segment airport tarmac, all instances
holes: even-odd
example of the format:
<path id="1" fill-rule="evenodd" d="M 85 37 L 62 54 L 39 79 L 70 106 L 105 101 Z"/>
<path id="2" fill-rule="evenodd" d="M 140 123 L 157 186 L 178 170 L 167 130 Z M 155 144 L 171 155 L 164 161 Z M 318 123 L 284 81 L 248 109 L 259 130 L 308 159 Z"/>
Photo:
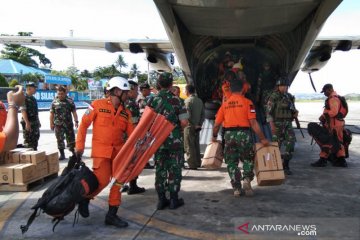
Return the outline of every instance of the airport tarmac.
<path id="1" fill-rule="evenodd" d="M 297 138 L 296 148 L 291 165 L 293 175 L 287 177 L 285 183 L 279 186 L 258 187 L 255 179 L 252 183 L 255 193 L 253 197 L 234 197 L 225 165 L 219 170 L 193 170 L 183 169 L 182 187 L 179 195 L 185 200 L 185 206 L 175 210 L 156 210 L 157 196 L 154 187 L 155 169 L 144 169 L 138 180 L 139 186 L 146 188 L 146 193 L 137 195 L 122 194 L 122 203 L 117 214 L 129 222 L 129 228 L 119 229 L 104 224 L 104 219 L 108 208 L 107 199 L 109 187 L 104 190 L 90 203 L 90 218 L 80 218 L 73 227 L 74 211 L 64 218 L 52 233 L 51 217 L 45 214 L 38 216 L 25 234 L 21 235 L 20 226 L 25 224 L 32 212 L 30 208 L 34 205 L 51 182 L 35 186 L 27 192 L 0 192 L 0 239 L 114 239 L 341 239 L 360 239 L 360 187 L 359 183 L 360 135 L 354 133 L 348 161 L 349 168 L 337 168 L 330 165 L 324 168 L 313 168 L 309 164 L 318 159 L 318 146 L 310 146 L 311 139 L 304 128 L 305 138 L 300 135 L 299 131 L 295 130 Z M 49 112 L 41 112 L 40 117 L 42 125 L 39 150 L 57 150 L 55 135 L 48 126 Z M 91 166 L 90 152 L 91 148 L 91 128 L 86 141 L 84 160 L 87 165 Z M 302 228 L 307 226 L 315 227 L 315 231 L 301 231 L 297 227 Z M 67 161 L 61 161 L 60 168 L 65 167 Z M 79 110 L 78 115 L 82 116 L 85 110 Z M 297 226 L 290 230 L 284 227 Z M 353 119 L 360 119 L 356 114 Z M 18 142 L 22 142 L 21 135 Z"/>

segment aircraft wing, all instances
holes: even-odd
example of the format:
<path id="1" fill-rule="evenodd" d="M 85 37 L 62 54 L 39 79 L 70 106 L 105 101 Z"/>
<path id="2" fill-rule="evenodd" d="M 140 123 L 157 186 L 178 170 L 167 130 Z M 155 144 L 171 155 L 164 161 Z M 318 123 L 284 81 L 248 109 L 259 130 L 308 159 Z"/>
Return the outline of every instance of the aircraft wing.
<path id="1" fill-rule="evenodd" d="M 124 41 L 110 40 L 81 39 L 77 38 L 33 37 L 35 36 L 0 36 L 0 44 L 13 44 L 29 46 L 44 46 L 50 49 L 69 48 L 96 50 L 105 50 L 112 53 L 117 52 L 145 53 L 151 68 L 157 71 L 172 71 L 174 63 L 174 57 L 172 53 L 174 52 L 171 42 L 167 40 L 151 39 L 132 39 Z"/>
<path id="2" fill-rule="evenodd" d="M 14 44 L 32 46 L 45 46 L 50 49 L 65 48 L 89 49 L 100 50 L 105 50 L 109 52 L 124 52 L 139 53 L 144 52 L 155 49 L 164 53 L 173 52 L 173 48 L 171 43 L 167 40 L 149 39 L 132 39 L 124 41 L 110 40 L 96 40 L 92 39 L 68 38 L 42 37 L 24 36 L 0 36 L 0 44 Z"/>
<path id="3" fill-rule="evenodd" d="M 315 41 L 306 57 L 302 66 L 301 70 L 305 72 L 310 73 L 320 70 L 328 61 L 331 57 L 331 54 L 335 51 L 349 51 L 353 49 L 360 49 L 360 36 L 335 36 L 333 37 L 318 37 Z"/>

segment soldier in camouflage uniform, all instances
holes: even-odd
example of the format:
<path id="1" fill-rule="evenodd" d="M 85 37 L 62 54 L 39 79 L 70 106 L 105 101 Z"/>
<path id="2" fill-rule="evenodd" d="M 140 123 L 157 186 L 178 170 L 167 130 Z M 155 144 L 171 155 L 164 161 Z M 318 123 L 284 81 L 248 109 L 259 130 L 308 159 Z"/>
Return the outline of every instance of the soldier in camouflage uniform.
<path id="1" fill-rule="evenodd" d="M 33 96 L 36 92 L 36 84 L 32 82 L 26 83 L 26 93 L 24 105 L 21 107 L 21 111 L 22 115 L 21 123 L 23 130 L 24 146 L 30 148 L 37 150 L 39 137 L 40 137 L 40 129 L 41 125 L 39 120 L 38 111 L 38 107 L 37 102 L 34 96 Z"/>
<path id="2" fill-rule="evenodd" d="M 288 79 L 284 78 L 279 78 L 276 84 L 277 88 L 269 97 L 266 109 L 267 121 L 270 125 L 272 133 L 272 141 L 277 141 L 280 148 L 283 143 L 285 151 L 282 155 L 284 172 L 288 175 L 292 174 L 289 167 L 289 161 L 291 160 L 294 149 L 295 142 L 296 140 L 294 131 L 292 127 L 292 122 L 295 117 L 299 114 L 295 107 L 294 100 L 295 102 L 294 96 L 287 92 L 289 83 Z"/>
<path id="3" fill-rule="evenodd" d="M 246 196 L 253 196 L 253 191 L 251 187 L 251 182 L 254 177 L 253 169 L 254 165 L 253 159 L 255 154 L 254 151 L 250 128 L 257 134 L 261 142 L 266 147 L 269 143 L 262 132 L 256 120 L 255 108 L 252 102 L 242 94 L 243 82 L 238 80 L 235 75 L 235 73 L 231 73 L 234 80 L 230 81 L 230 87 L 232 94 L 227 100 L 223 102 L 217 113 L 213 129 L 213 135 L 212 142 L 216 142 L 220 126 L 223 125 L 224 131 L 225 146 L 224 151 L 224 156 L 234 193 L 234 197 L 239 197 L 241 193 L 241 180 L 243 179 L 243 185 Z M 242 176 L 238 166 L 240 159 L 243 163 L 243 178 Z"/>
<path id="4" fill-rule="evenodd" d="M 160 90 L 158 94 L 152 98 L 152 100 L 149 105 L 161 114 L 165 116 L 169 121 L 175 125 L 175 129 L 171 132 L 169 136 L 155 154 L 155 164 L 156 170 L 155 183 L 155 187 L 158 194 L 159 200 L 157 207 L 158 210 L 163 210 L 167 205 L 171 209 L 175 209 L 183 205 L 184 203 L 183 199 L 178 199 L 182 177 L 181 173 L 182 167 L 183 152 L 181 150 L 183 145 L 181 129 L 188 125 L 188 115 L 185 106 L 178 97 L 173 95 L 171 89 L 173 81 L 173 76 L 169 73 L 162 73 L 158 79 L 158 85 L 160 86 Z M 167 189 L 170 193 L 170 202 L 166 197 L 166 193 Z"/>
<path id="5" fill-rule="evenodd" d="M 50 108 L 50 126 L 51 130 L 55 130 L 55 134 L 57 139 L 58 148 L 60 153 L 60 157 L 59 160 L 65 160 L 65 155 L 64 151 L 65 147 L 64 139 L 66 138 L 68 149 L 74 154 L 75 142 L 74 126 L 73 124 L 72 115 L 73 115 L 76 129 L 78 126 L 78 118 L 75 105 L 73 99 L 69 98 L 66 94 L 66 89 L 61 86 L 57 88 L 57 96 L 53 101 Z"/>
<path id="6" fill-rule="evenodd" d="M 132 122 L 135 128 L 139 121 L 140 115 L 140 109 L 138 104 L 136 101 L 138 94 L 138 85 L 135 81 L 129 80 L 130 90 L 127 95 L 128 98 L 126 102 L 125 106 L 131 113 Z M 122 192 L 123 192 L 127 191 L 128 195 L 141 193 L 145 192 L 145 188 L 139 187 L 138 188 L 137 181 L 138 176 L 136 178 L 130 181 L 130 187 L 128 187 L 128 185 L 123 186 Z"/>
<path id="7" fill-rule="evenodd" d="M 256 103 L 258 104 L 260 103 L 264 111 L 266 111 L 267 103 L 269 97 L 272 92 L 273 92 L 276 85 L 276 81 L 278 77 L 276 75 L 271 68 L 271 66 L 269 62 L 264 62 L 263 67 L 263 71 L 259 74 L 256 91 Z"/>

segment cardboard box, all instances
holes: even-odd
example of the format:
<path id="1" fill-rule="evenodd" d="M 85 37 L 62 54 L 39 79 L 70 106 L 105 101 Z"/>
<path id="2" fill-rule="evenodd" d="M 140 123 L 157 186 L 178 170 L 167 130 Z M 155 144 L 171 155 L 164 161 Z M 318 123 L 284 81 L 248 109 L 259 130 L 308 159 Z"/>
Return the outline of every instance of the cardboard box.
<path id="1" fill-rule="evenodd" d="M 0 165 L 1 165 L 5 164 L 7 159 L 8 153 L 9 152 L 0 152 Z"/>
<path id="2" fill-rule="evenodd" d="M 48 163 L 47 161 L 43 161 L 41 162 L 36 165 L 35 164 L 35 169 L 37 176 L 37 178 L 41 178 L 48 175 L 49 171 L 48 170 Z"/>
<path id="3" fill-rule="evenodd" d="M 14 167 L 14 183 L 28 183 L 37 178 L 36 167 L 35 165 L 28 163 L 26 164 L 19 164 L 18 166 Z"/>
<path id="4" fill-rule="evenodd" d="M 9 163 L 11 164 L 5 164 L 0 166 L 0 183 L 8 183 L 10 184 L 14 182 L 14 167 L 19 165 L 17 164 L 13 164 Z"/>
<path id="5" fill-rule="evenodd" d="M 223 151 L 222 146 L 220 142 L 213 142 L 207 145 L 203 158 L 201 166 L 208 169 L 217 169 L 221 167 L 223 159 Z"/>
<path id="6" fill-rule="evenodd" d="M 58 151 L 50 151 L 48 152 L 47 150 L 46 155 L 46 160 L 49 161 L 55 162 L 54 161 L 59 159 L 59 155 Z"/>
<path id="7" fill-rule="evenodd" d="M 16 148 L 14 149 L 9 151 L 7 157 L 5 158 L 7 158 L 6 162 L 9 163 L 20 163 L 20 154 L 23 152 L 30 151 L 33 149 L 31 148 Z"/>
<path id="8" fill-rule="evenodd" d="M 279 185 L 283 183 L 285 179 L 280 151 L 277 142 L 272 142 L 269 147 L 264 147 L 259 143 L 256 144 L 255 169 L 257 180 L 258 185 L 261 186 Z"/>
<path id="9" fill-rule="evenodd" d="M 35 165 L 36 165 L 41 162 L 45 161 L 46 159 L 45 151 L 28 151 L 24 152 L 20 152 L 20 163 L 31 163 Z"/>

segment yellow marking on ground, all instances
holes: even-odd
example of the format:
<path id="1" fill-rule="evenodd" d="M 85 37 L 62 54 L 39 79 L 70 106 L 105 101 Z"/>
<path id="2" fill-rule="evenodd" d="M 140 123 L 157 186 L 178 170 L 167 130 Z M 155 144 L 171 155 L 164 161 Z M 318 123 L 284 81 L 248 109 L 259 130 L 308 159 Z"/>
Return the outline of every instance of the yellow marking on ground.
<path id="1" fill-rule="evenodd" d="M 1 232 L 6 222 L 13 214 L 17 209 L 32 193 L 33 192 L 21 192 L 14 194 L 14 196 L 12 198 L 5 202 L 5 203 L 0 209 L 0 232 Z"/>

